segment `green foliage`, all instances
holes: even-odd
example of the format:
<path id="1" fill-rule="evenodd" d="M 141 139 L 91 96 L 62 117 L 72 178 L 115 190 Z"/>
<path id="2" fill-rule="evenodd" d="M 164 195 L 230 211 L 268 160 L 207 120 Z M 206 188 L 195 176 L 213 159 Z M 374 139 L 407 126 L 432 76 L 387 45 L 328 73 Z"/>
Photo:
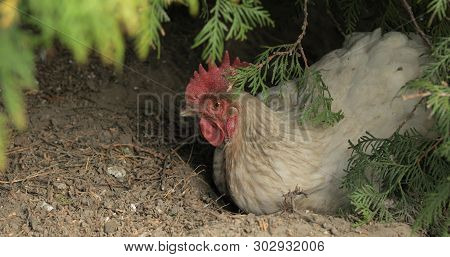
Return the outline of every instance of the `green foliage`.
<path id="1" fill-rule="evenodd" d="M 19 129 L 24 129 L 27 123 L 25 116 L 26 110 L 21 90 L 33 88 L 34 84 L 34 78 L 33 74 L 34 70 L 34 66 L 33 53 L 29 45 L 29 39 L 27 35 L 14 27 L 8 30 L 0 30 L 0 55 L 2 59 L 0 63 L 0 81 L 2 92 L 2 96 L 4 100 L 4 106 L 13 124 Z"/>
<path id="2" fill-rule="evenodd" d="M 338 2 L 343 13 L 342 12 L 345 24 L 346 32 L 346 33 L 350 33 L 354 31 L 355 31 L 357 25 L 359 21 L 361 11 L 363 2 L 362 0 L 342 0 Z"/>
<path id="3" fill-rule="evenodd" d="M 349 162 L 343 184 L 362 223 L 377 220 L 387 221 L 397 219 L 413 222 L 416 230 L 425 229 L 434 234 L 445 235 L 448 231 L 449 221 L 448 217 L 450 184 L 450 106 L 449 102 L 450 32 L 450 20 L 448 16 L 450 0 L 408 0 L 418 24 L 434 43 L 431 55 L 431 61 L 421 78 L 408 84 L 406 88 L 423 97 L 435 120 L 436 138 L 427 138 L 412 130 L 403 133 L 397 132 L 387 139 L 373 137 L 370 133 L 360 138 L 356 144 L 351 143 L 352 155 Z M 160 37 L 165 34 L 162 25 L 170 20 L 165 10 L 172 4 L 177 3 L 187 6 L 191 15 L 196 16 L 200 9 L 199 0 L 66 0 L 57 2 L 50 0 L 0 0 L 0 86 L 4 111 L 0 116 L 0 170 L 6 165 L 7 138 L 11 123 L 15 128 L 22 129 L 26 127 L 26 111 L 23 96 L 23 90 L 34 88 L 34 76 L 33 50 L 43 45 L 48 46 L 57 40 L 70 50 L 78 62 L 86 62 L 90 54 L 95 52 L 107 63 L 111 63 L 120 68 L 124 57 L 126 37 L 132 39 L 136 53 L 141 58 L 145 58 L 152 48 L 159 54 L 161 43 Z M 256 59 L 254 63 L 239 69 L 231 78 L 238 89 L 248 89 L 254 94 L 260 92 L 267 93 L 269 86 L 280 85 L 289 80 L 296 80 L 303 101 L 301 121 L 316 125 L 331 126 L 343 118 L 342 111 L 335 112 L 331 110 L 332 97 L 318 72 L 302 66 L 301 41 L 300 36 L 298 42 L 266 48 Z M 209 11 L 206 0 L 202 0 L 203 16 L 207 21 L 194 40 L 193 48 L 203 46 L 202 59 L 212 61 L 220 60 L 223 55 L 225 40 L 245 40 L 249 32 L 257 27 L 273 26 L 274 22 L 258 0 L 216 0 Z M 339 0 L 329 2 L 332 12 L 348 33 L 359 29 L 367 31 L 380 26 L 385 30 L 401 30 L 407 32 L 418 32 L 401 2 L 396 0 Z M 293 1 L 293 8 L 303 9 L 305 1 Z"/>
<path id="4" fill-rule="evenodd" d="M 244 41 L 247 37 L 247 33 L 258 26 L 273 26 L 274 24 L 268 12 L 264 10 L 258 0 L 243 0 L 241 4 L 236 1 L 222 0 L 216 0 L 215 4 L 210 11 L 210 18 L 194 40 L 193 48 L 199 47 L 200 45 L 204 45 L 202 56 L 203 59 L 213 62 L 222 58 L 224 50 L 224 41 L 232 39 Z"/>
<path id="5" fill-rule="evenodd" d="M 2 97 L 2 103 L 7 115 L 0 114 L 0 171 L 4 168 L 6 163 L 5 159 L 7 147 L 7 134 L 10 122 L 19 130 L 25 129 L 27 124 L 25 104 L 23 97 L 23 90 L 35 87 L 33 51 L 38 47 L 45 46 L 49 47 L 56 39 L 71 51 L 75 60 L 82 63 L 87 61 L 90 54 L 94 52 L 99 55 L 104 62 L 114 64 L 117 68 L 121 67 L 124 56 L 126 36 L 134 39 L 134 44 L 138 57 L 145 58 L 148 54 L 150 49 L 155 49 L 159 54 L 160 42 L 160 36 L 163 32 L 162 23 L 170 20 L 164 9 L 171 3 L 181 3 L 189 7 L 193 16 L 199 7 L 197 0 L 179 0 L 175 1 L 165 0 L 68 0 L 56 2 L 52 0 L 0 0 L 0 85 Z M 31 27 L 30 33 L 25 32 Z"/>
<path id="6" fill-rule="evenodd" d="M 140 0 L 123 1 L 119 0 L 66 0 L 56 4 L 53 0 L 27 1 L 32 23 L 39 28 L 44 42 L 51 42 L 56 38 L 73 52 L 75 60 L 79 62 L 85 62 L 93 49 L 98 52 L 104 62 L 111 63 L 120 66 L 123 59 L 125 48 L 123 29 L 129 36 L 136 36 L 136 48 L 140 57 L 145 57 L 149 47 L 159 48 L 159 31 L 162 21 L 167 21 L 167 17 L 164 12 L 163 5 L 164 0 L 156 0 L 152 1 Z"/>
<path id="7" fill-rule="evenodd" d="M 412 90 L 419 92 L 419 94 L 426 95 L 426 101 L 427 105 L 430 109 L 435 120 L 435 128 L 442 140 L 442 144 L 435 150 L 439 153 L 449 161 L 450 161 L 450 89 L 448 85 L 450 76 L 449 74 L 450 60 L 450 37 L 445 37 L 436 42 L 432 50 L 431 56 L 432 60 L 428 65 L 425 70 L 422 78 L 411 82 L 407 84 L 406 88 Z"/>
<path id="8" fill-rule="evenodd" d="M 265 95 L 269 87 L 268 83 L 276 85 L 286 81 L 299 78 L 303 73 L 303 69 L 301 65 L 302 60 L 300 56 L 296 54 L 288 54 L 293 50 L 294 44 L 287 44 L 273 47 L 268 47 L 256 58 L 255 63 L 239 69 L 237 73 L 232 78 L 235 87 L 241 90 L 248 86 L 252 94 L 255 94 L 261 90 Z"/>
<path id="9" fill-rule="evenodd" d="M 342 111 L 334 112 L 331 110 L 331 106 L 333 99 L 327 87 L 323 81 L 320 72 L 314 70 L 306 69 L 304 74 L 299 82 L 300 93 L 304 102 L 304 108 L 300 117 L 301 121 L 310 122 L 314 126 L 322 125 L 323 126 L 332 126 L 345 117 Z"/>
<path id="10" fill-rule="evenodd" d="M 409 83 L 406 88 L 414 89 L 418 90 L 424 94 L 428 95 L 426 101 L 427 101 L 427 105 L 430 109 L 432 114 L 436 120 L 435 124 L 435 128 L 438 133 L 441 137 L 443 143 L 437 150 L 442 156 L 446 157 L 449 162 L 450 160 L 450 146 L 449 148 L 450 140 L 450 88 L 446 85 L 438 84 L 434 84 L 429 81 L 423 79 L 419 79 Z"/>
<path id="11" fill-rule="evenodd" d="M 431 54 L 432 61 L 428 65 L 424 73 L 424 78 L 433 82 L 438 83 L 445 81 L 450 81 L 450 76 L 449 72 L 450 68 L 450 35 L 446 36 L 448 37 L 443 37 L 436 39 L 436 42 L 433 47 Z"/>
<path id="12" fill-rule="evenodd" d="M 412 29 L 411 24 L 409 18 L 404 10 L 400 1 L 396 0 L 389 0 L 387 1 L 380 1 L 381 7 L 379 10 L 379 12 L 385 11 L 383 13 L 379 13 L 380 16 L 377 18 L 375 20 L 376 25 L 385 29 L 386 30 L 401 30 L 406 26 L 410 29 Z"/>
<path id="13" fill-rule="evenodd" d="M 140 16 L 139 22 L 141 26 L 137 31 L 135 42 L 135 48 L 138 56 L 143 59 L 148 55 L 150 48 L 156 49 L 159 58 L 160 52 L 160 32 L 162 28 L 162 23 L 170 21 L 170 19 L 164 9 L 166 7 L 163 0 L 159 0 L 157 1 L 153 1 L 147 6 L 146 6 L 141 10 L 144 14 Z"/>
<path id="14" fill-rule="evenodd" d="M 450 176 L 447 176 L 437 187 L 426 194 L 424 198 L 423 207 L 420 211 L 416 219 L 413 229 L 427 228 L 433 225 L 438 234 L 444 236 L 448 236 L 449 231 L 448 230 L 450 223 L 448 216 L 449 205 L 450 187 Z"/>
<path id="15" fill-rule="evenodd" d="M 360 218 L 361 224 L 372 220 L 389 221 L 395 219 L 414 223 L 415 229 L 428 229 L 433 228 L 432 232 L 442 231 L 442 224 L 447 224 L 448 216 L 450 181 L 450 163 L 434 150 L 443 142 L 440 138 L 434 139 L 427 138 L 415 131 L 411 130 L 403 133 L 396 132 L 389 138 L 385 139 L 377 138 L 369 133 L 365 136 L 361 137 L 356 144 L 350 142 L 352 153 L 343 183 L 343 187 L 350 192 L 350 200 Z"/>
<path id="16" fill-rule="evenodd" d="M 450 26 L 448 12 L 450 4 L 449 0 L 413 0 L 408 2 L 411 6 L 418 26 L 431 36 L 433 44 L 430 60 L 419 79 L 409 82 L 402 92 L 404 98 L 423 98 L 435 121 L 435 138 L 427 138 L 412 130 L 402 134 L 398 132 L 386 139 L 376 138 L 369 134 L 360 138 L 357 144 L 351 143 L 352 153 L 343 184 L 344 188 L 348 190 L 350 198 L 355 210 L 359 215 L 361 223 L 377 220 L 388 221 L 393 219 L 414 222 L 414 230 L 424 230 L 435 235 L 448 235 L 449 216 L 448 218 L 450 183 L 450 90 L 448 86 L 450 61 Z M 337 4 L 346 16 L 342 18 L 348 32 L 354 31 L 358 26 L 362 26 L 360 20 L 360 11 L 373 12 L 378 18 L 373 26 L 389 30 L 402 30 L 406 32 L 416 32 L 417 28 L 411 20 L 401 1 L 390 0 L 378 1 L 340 0 Z"/>
<path id="17" fill-rule="evenodd" d="M 11 28 L 7 30 L 0 28 L 0 79 L 1 93 L 3 101 L 3 105 L 8 115 L 0 114 L 0 170 L 4 170 L 6 163 L 6 159 L 8 127 L 8 119 L 12 122 L 15 127 L 21 130 L 25 129 L 27 125 L 25 104 L 21 90 L 33 88 L 35 83 L 33 73 L 34 69 L 33 52 L 29 45 L 30 41 L 28 35 L 16 28 Z"/>
<path id="18" fill-rule="evenodd" d="M 355 189 L 350 196 L 351 201 L 354 206 L 355 210 L 361 217 L 361 219 L 358 224 L 363 224 L 364 222 L 371 221 L 377 218 L 383 221 L 392 221 L 393 219 L 392 213 L 390 212 L 388 207 L 385 203 L 387 199 L 387 193 L 377 191 L 371 184 L 365 184 Z"/>
<path id="19" fill-rule="evenodd" d="M 327 87 L 324 83 L 319 72 L 309 68 L 303 70 L 301 57 L 297 50 L 295 42 L 294 44 L 288 44 L 272 47 L 267 47 L 256 59 L 255 63 L 239 69 L 231 78 L 233 84 L 237 89 L 243 90 L 247 87 L 252 94 L 260 92 L 267 97 L 267 91 L 270 84 L 275 85 L 281 85 L 290 80 L 296 80 L 303 101 L 302 106 L 302 114 L 300 118 L 300 122 L 309 122 L 313 125 L 331 126 L 339 121 L 344 117 L 341 111 L 335 112 L 331 111 L 332 97 Z"/>
<path id="20" fill-rule="evenodd" d="M 445 18 L 447 9 L 449 6 L 448 0 L 430 0 L 427 6 L 428 10 L 428 12 L 432 14 L 431 15 L 432 18 L 429 19 L 433 20 L 432 19 L 437 16 L 439 20 L 441 20 Z"/>
<path id="21" fill-rule="evenodd" d="M 370 30 L 381 27 L 389 31 L 393 30 L 412 31 L 416 29 L 408 14 L 405 10 L 401 0 L 385 0 L 381 1 L 375 0 L 337 0 L 335 3 L 337 7 L 334 11 L 339 14 L 347 33 L 351 33 L 357 30 L 358 26 Z M 417 22 L 426 32 L 434 38 L 436 37 L 447 36 L 450 34 L 450 21 L 448 17 L 447 11 L 450 5 L 450 1 L 446 0 L 411 0 L 407 1 L 411 6 Z M 368 23 L 362 24 L 361 15 L 364 11 L 365 15 L 370 14 L 370 24 L 368 28 Z"/>
<path id="22" fill-rule="evenodd" d="M 372 220 L 391 220 L 391 217 L 413 222 L 415 230 L 426 230 L 435 235 L 444 235 L 448 233 L 449 218 L 448 214 L 450 190 L 450 90 L 448 86 L 450 61 L 450 37 L 444 37 L 436 41 L 431 53 L 431 60 L 424 70 L 422 77 L 407 84 L 403 93 L 413 97 L 423 97 L 435 120 L 434 130 L 438 136 L 432 139 L 427 138 L 414 131 L 410 131 L 403 134 L 397 132 L 391 137 L 387 139 L 379 139 L 369 134 L 361 138 L 357 144 L 350 144 L 353 152 L 348 165 L 347 172 L 343 185 L 349 192 L 351 201 L 356 212 L 360 214 L 361 222 L 368 222 Z"/>

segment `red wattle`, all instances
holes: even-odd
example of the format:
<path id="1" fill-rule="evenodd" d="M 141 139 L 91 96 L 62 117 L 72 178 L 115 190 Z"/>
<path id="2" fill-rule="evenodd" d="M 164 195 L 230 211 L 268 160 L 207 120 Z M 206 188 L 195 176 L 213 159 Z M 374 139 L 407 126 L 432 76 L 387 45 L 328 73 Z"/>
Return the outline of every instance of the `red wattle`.
<path id="1" fill-rule="evenodd" d="M 220 146 L 223 143 L 224 139 L 224 135 L 220 129 L 213 123 L 204 118 L 200 118 L 200 126 L 202 134 L 207 141 L 212 145 L 216 147 Z"/>

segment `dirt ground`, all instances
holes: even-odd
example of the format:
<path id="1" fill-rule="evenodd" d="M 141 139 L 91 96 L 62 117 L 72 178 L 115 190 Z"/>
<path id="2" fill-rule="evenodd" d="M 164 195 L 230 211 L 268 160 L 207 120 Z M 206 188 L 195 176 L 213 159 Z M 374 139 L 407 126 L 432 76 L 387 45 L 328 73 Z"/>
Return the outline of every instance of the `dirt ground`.
<path id="1" fill-rule="evenodd" d="M 67 52 L 58 48 L 45 53 L 37 53 L 39 90 L 27 93 L 29 129 L 22 133 L 13 132 L 9 148 L 9 169 L 0 176 L 0 236 L 410 236 L 410 227 L 405 224 L 370 224 L 354 228 L 350 217 L 325 216 L 306 211 L 288 212 L 259 216 L 243 214 L 228 200 L 218 194 L 211 181 L 211 165 L 213 149 L 196 136 L 196 126 L 192 120 L 179 120 L 177 116 L 178 103 L 188 80 L 200 60 L 199 50 L 188 50 L 201 22 L 193 20 L 191 25 L 182 23 L 189 17 L 184 14 L 175 14 L 175 19 L 165 27 L 166 33 L 160 60 L 151 55 L 147 61 L 137 61 L 132 52 L 128 53 L 123 72 L 102 65 L 94 56 L 88 65 L 76 65 Z M 244 58 L 257 54 L 259 50 L 254 46 L 264 43 L 272 44 L 295 38 L 297 17 L 282 16 L 288 20 L 280 23 L 290 25 L 261 34 L 255 32 L 247 43 L 232 42 L 226 46 L 232 54 Z M 309 53 L 313 59 L 340 45 L 339 40 L 327 41 L 319 38 L 338 32 L 322 32 L 330 28 L 329 24 L 320 34 L 312 33 L 305 45 L 311 45 Z M 156 99 L 166 98 L 161 106 L 154 104 Z"/>

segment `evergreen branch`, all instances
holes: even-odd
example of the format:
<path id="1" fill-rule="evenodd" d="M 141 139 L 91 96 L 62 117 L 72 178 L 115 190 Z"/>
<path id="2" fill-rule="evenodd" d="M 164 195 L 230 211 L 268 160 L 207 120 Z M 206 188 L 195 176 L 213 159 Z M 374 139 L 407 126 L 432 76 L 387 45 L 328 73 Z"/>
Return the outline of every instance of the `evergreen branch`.
<path id="1" fill-rule="evenodd" d="M 447 9 L 450 4 L 448 0 L 431 0 L 427 7 L 428 8 L 428 12 L 432 14 L 430 18 L 428 23 L 428 27 L 430 27 L 433 22 L 434 18 L 437 16 L 439 20 L 441 20 L 445 18 Z"/>
<path id="2" fill-rule="evenodd" d="M 328 15 L 341 35 L 342 35 L 344 38 L 346 34 L 345 33 L 341 26 L 337 20 L 331 9 L 329 0 L 326 0 L 326 11 Z"/>
<path id="3" fill-rule="evenodd" d="M 25 106 L 22 89 L 32 88 L 35 82 L 33 52 L 35 47 L 43 45 L 47 47 L 51 45 L 55 39 L 70 50 L 77 62 L 86 62 L 91 51 L 98 53 L 104 63 L 113 63 L 117 68 L 121 68 L 125 50 L 125 34 L 137 39 L 135 45 L 139 57 L 144 58 L 147 54 L 150 47 L 159 50 L 160 43 L 159 39 L 160 33 L 163 34 L 161 23 L 169 19 L 163 8 L 171 1 L 161 0 L 131 0 L 127 1 L 117 0 L 102 1 L 98 0 L 68 0 L 55 4 L 53 0 L 30 1 L 23 1 L 11 0 L 0 3 L 0 69 L 0 84 L 3 104 L 7 113 L 8 117 L 1 113 L 0 136 L 0 168 L 5 167 L 5 153 L 7 129 L 10 121 L 18 129 L 24 129 L 26 125 Z M 31 27 L 34 33 L 28 34 L 24 32 Z M 190 0 L 188 4 L 195 4 L 195 0 Z"/>
<path id="4" fill-rule="evenodd" d="M 16 28 L 11 28 L 7 30 L 0 29 L 0 55 L 2 59 L 0 62 L 0 79 L 1 93 L 4 106 L 9 117 L 15 127 L 21 130 L 25 129 L 27 125 L 26 112 L 25 105 L 23 97 L 22 90 L 27 89 L 31 89 L 35 87 L 34 72 L 35 68 L 34 63 L 34 55 L 30 46 L 30 41 L 27 34 Z"/>
<path id="5" fill-rule="evenodd" d="M 374 220 L 389 220 L 392 218 L 410 220 L 422 220 L 415 223 L 416 228 L 424 229 L 430 225 L 434 226 L 446 221 L 449 217 L 445 214 L 449 204 L 448 193 L 448 172 L 450 165 L 438 152 L 443 140 L 442 138 L 430 139 L 423 136 L 416 131 L 410 130 L 401 134 L 397 131 L 390 138 L 384 139 L 377 138 L 370 134 L 365 135 L 359 139 L 357 144 L 350 144 L 352 151 L 342 186 L 349 192 L 351 202 L 360 218 L 360 222 L 364 223 Z M 445 183 L 447 187 L 436 186 Z"/>
<path id="6" fill-rule="evenodd" d="M 386 1 L 382 1 L 382 8 L 379 9 L 380 15 L 376 26 L 380 26 L 386 30 L 395 30 L 400 29 L 404 30 L 405 26 L 410 23 L 408 19 L 404 17 L 404 12 L 401 12 L 402 8 L 397 0 L 390 0 Z"/>
<path id="7" fill-rule="evenodd" d="M 386 221 L 393 221 L 393 216 L 385 203 L 387 199 L 385 194 L 378 192 L 373 186 L 369 185 L 365 185 L 359 188 L 350 195 L 350 199 L 352 203 L 355 207 L 355 211 L 362 217 L 358 224 L 366 223 L 373 220 L 377 217 L 381 220 Z"/>
<path id="8" fill-rule="evenodd" d="M 426 68 L 424 72 L 423 78 L 429 80 L 434 81 L 438 83 L 442 81 L 449 81 L 450 79 L 449 66 L 450 68 L 450 36 L 444 37 L 437 39 L 433 47 L 432 46 L 432 51 L 431 55 L 432 59 L 430 63 L 428 63 Z"/>
<path id="9" fill-rule="evenodd" d="M 448 217 L 444 213 L 449 210 L 450 204 L 449 206 L 450 184 L 450 177 L 448 177 L 443 181 L 435 188 L 430 192 L 425 195 L 424 199 L 423 204 L 419 214 L 413 226 L 413 231 L 417 231 L 418 229 L 422 229 L 427 228 L 434 224 L 444 227 L 440 230 L 445 233 L 448 233 Z"/>
<path id="10" fill-rule="evenodd" d="M 308 0 L 304 0 L 303 8 L 303 12 L 304 16 L 302 27 L 302 31 L 299 36 L 296 42 L 295 43 L 295 48 L 296 46 L 299 50 L 303 59 L 306 69 L 308 66 L 308 62 L 302 45 L 302 41 L 305 35 L 306 35 L 306 31 L 308 24 Z"/>
<path id="11" fill-rule="evenodd" d="M 0 171 L 4 170 L 7 164 L 6 160 L 7 156 L 6 153 L 8 146 L 9 124 L 10 120 L 16 129 L 22 130 L 26 128 L 27 124 L 27 119 L 25 103 L 23 95 L 23 90 L 27 89 L 31 89 L 35 87 L 34 72 L 35 68 L 34 61 L 34 55 L 31 48 L 29 35 L 13 26 L 7 29 L 0 29 L 0 83 L 2 102 L 8 116 L 0 112 Z"/>
<path id="12" fill-rule="evenodd" d="M 299 82 L 300 94 L 302 97 L 304 107 L 300 119 L 302 121 L 311 122 L 313 126 L 323 125 L 324 126 L 331 126 L 337 123 L 345 117 L 342 111 L 334 112 L 331 109 L 331 105 L 333 100 L 327 86 L 325 85 L 319 72 L 314 70 L 305 69 L 304 74 Z"/>
<path id="13" fill-rule="evenodd" d="M 222 58 L 224 49 L 224 41 L 232 39 L 241 40 L 245 40 L 249 31 L 250 31 L 257 27 L 269 26 L 273 26 L 274 24 L 268 12 L 262 8 L 259 1 L 253 0 L 243 0 L 242 3 L 236 3 L 232 1 L 224 0 L 216 0 L 216 4 L 210 11 L 210 18 L 194 40 L 193 48 L 199 47 L 201 45 L 205 45 L 202 52 L 202 58 L 210 62 L 213 62 Z"/>
<path id="14" fill-rule="evenodd" d="M 144 5 L 140 11 L 144 14 L 139 16 L 141 26 L 137 32 L 135 40 L 135 48 L 138 56 L 142 59 L 148 55 L 150 48 L 155 49 L 159 58 L 160 54 L 160 33 L 163 34 L 162 23 L 171 21 L 164 9 L 166 7 L 164 4 L 164 0 L 153 0 L 148 5 Z"/>
<path id="15" fill-rule="evenodd" d="M 436 24 L 435 24 L 429 29 L 431 34 L 433 38 L 433 42 L 439 41 L 441 37 L 448 37 L 450 34 L 450 19 L 442 19 L 441 21 Z"/>
<path id="16" fill-rule="evenodd" d="M 291 80 L 295 80 L 299 89 L 299 95 L 302 99 L 302 114 L 300 118 L 300 122 L 310 122 L 315 126 L 321 125 L 326 126 L 331 126 L 340 121 L 343 117 L 342 111 L 335 112 L 331 111 L 332 97 L 327 87 L 324 83 L 319 72 L 309 69 L 308 62 L 302 46 L 302 41 L 306 33 L 308 22 L 308 0 L 304 0 L 303 5 L 304 18 L 302 23 L 301 32 L 294 43 L 290 44 L 286 44 L 268 48 L 256 58 L 256 62 L 240 69 L 230 78 L 233 84 L 237 89 L 242 90 L 248 86 L 252 95 L 261 91 L 264 97 L 267 97 L 268 82 L 275 85 L 281 85 L 286 82 Z M 305 70 L 301 65 L 301 60 L 305 64 Z"/>
<path id="17" fill-rule="evenodd" d="M 342 0 L 338 2 L 338 3 L 343 13 L 343 17 L 345 22 L 346 32 L 347 34 L 351 33 L 355 30 L 358 23 L 359 22 L 359 18 L 362 7 L 363 1 L 361 0 Z"/>
<path id="18" fill-rule="evenodd" d="M 422 38 L 427 45 L 428 45 L 431 49 L 432 45 L 430 41 L 424 32 L 420 27 L 415 17 L 411 7 L 408 3 L 407 0 L 401 0 L 403 5 L 409 16 L 414 25 L 417 32 Z"/>
<path id="19" fill-rule="evenodd" d="M 221 19 L 223 14 L 221 12 L 226 7 L 225 1 L 221 0 L 217 0 L 215 5 L 210 11 L 211 16 L 209 20 L 195 38 L 192 48 L 195 48 L 201 45 L 206 43 L 202 52 L 202 59 L 212 61 L 219 60 L 223 55 L 224 43 L 225 37 L 225 33 L 228 29 L 225 23 Z"/>
<path id="20" fill-rule="evenodd" d="M 442 139 L 442 143 L 436 151 L 449 161 L 450 161 L 450 89 L 448 85 L 449 78 L 448 69 L 450 66 L 450 37 L 442 38 L 433 46 L 431 56 L 433 59 L 427 66 L 424 71 L 422 78 L 409 82 L 404 88 L 415 91 L 415 94 L 403 96 L 407 98 L 417 96 L 426 98 L 427 107 L 431 109 L 431 113 L 435 119 L 435 128 L 439 135 Z"/>

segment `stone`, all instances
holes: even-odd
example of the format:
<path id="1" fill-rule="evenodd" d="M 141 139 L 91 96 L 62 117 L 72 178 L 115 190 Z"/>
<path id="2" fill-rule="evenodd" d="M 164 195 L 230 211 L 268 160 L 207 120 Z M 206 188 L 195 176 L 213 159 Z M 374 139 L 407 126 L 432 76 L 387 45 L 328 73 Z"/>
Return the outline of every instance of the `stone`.
<path id="1" fill-rule="evenodd" d="M 45 202 L 41 202 L 43 203 L 39 206 L 48 212 L 52 211 L 54 208 L 53 206 Z"/>
<path id="2" fill-rule="evenodd" d="M 106 234 L 110 234 L 116 232 L 118 230 L 119 226 L 118 222 L 115 220 L 110 220 L 106 222 L 104 226 L 104 231 Z"/>
<path id="3" fill-rule="evenodd" d="M 111 166 L 107 168 L 107 174 L 111 175 L 118 179 L 121 179 L 125 177 L 127 172 L 126 171 L 123 167 L 117 166 Z"/>

